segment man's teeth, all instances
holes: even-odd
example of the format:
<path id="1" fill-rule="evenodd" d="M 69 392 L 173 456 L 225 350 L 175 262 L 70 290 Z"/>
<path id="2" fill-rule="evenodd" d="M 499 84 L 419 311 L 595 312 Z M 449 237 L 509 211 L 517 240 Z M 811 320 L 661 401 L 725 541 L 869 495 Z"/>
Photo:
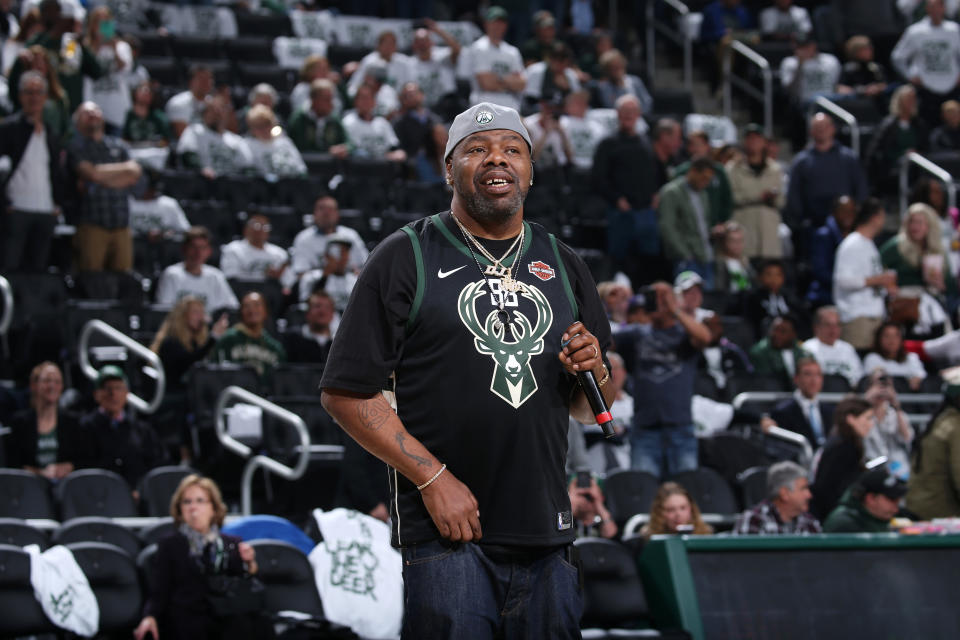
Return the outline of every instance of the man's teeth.
<path id="1" fill-rule="evenodd" d="M 495 179 L 491 179 L 487 181 L 486 182 L 487 185 L 497 185 L 508 184 L 508 180 L 502 179 L 497 178 Z"/>

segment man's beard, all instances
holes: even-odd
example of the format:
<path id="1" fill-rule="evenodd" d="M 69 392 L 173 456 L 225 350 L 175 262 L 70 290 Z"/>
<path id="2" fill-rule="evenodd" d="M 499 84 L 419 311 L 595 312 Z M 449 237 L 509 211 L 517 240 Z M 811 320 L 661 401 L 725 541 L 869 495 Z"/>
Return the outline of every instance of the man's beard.
<path id="1" fill-rule="evenodd" d="M 488 198 L 477 190 L 469 191 L 465 188 L 465 180 L 458 174 L 455 178 L 455 188 L 464 203 L 467 213 L 478 222 L 485 222 L 497 224 L 510 220 L 522 207 L 529 189 L 525 189 L 516 181 L 517 189 L 510 196 L 499 198 Z"/>

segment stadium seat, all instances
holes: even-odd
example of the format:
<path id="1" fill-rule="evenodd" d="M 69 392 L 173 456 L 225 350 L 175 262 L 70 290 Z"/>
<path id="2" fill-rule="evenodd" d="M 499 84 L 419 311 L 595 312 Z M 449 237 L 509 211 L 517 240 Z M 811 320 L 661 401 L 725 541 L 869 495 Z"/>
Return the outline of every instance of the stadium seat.
<path id="1" fill-rule="evenodd" d="M 49 519 L 56 520 L 56 512 L 51 495 L 51 484 L 47 479 L 25 470 L 4 468 L 0 470 L 0 517 L 7 518 L 32 519 Z"/>
<path id="2" fill-rule="evenodd" d="M 221 528 L 223 533 L 239 537 L 244 540 L 265 540 L 285 542 L 291 544 L 307 555 L 312 551 L 316 543 L 301 529 L 287 519 L 272 515 L 252 515 L 235 518 Z"/>
<path id="3" fill-rule="evenodd" d="M 328 153 L 312 152 L 305 152 L 301 154 L 308 169 L 309 175 L 317 179 L 317 184 L 322 187 L 323 191 L 317 190 L 316 195 L 318 196 L 326 191 L 329 181 L 336 175 L 343 173 L 343 165 L 341 161 Z M 313 207 L 313 203 L 311 202 L 308 210 L 304 211 L 306 213 L 312 212 Z"/>
<path id="4" fill-rule="evenodd" d="M 180 466 L 161 466 L 151 470 L 140 480 L 140 490 L 141 506 L 146 516 L 155 517 L 162 517 L 170 514 L 170 501 L 183 478 L 196 472 L 188 467 Z"/>
<path id="5" fill-rule="evenodd" d="M 292 206 L 278 205 L 260 205 L 248 209 L 248 216 L 256 214 L 267 216 L 271 227 L 269 238 L 270 242 L 284 248 L 292 246 L 294 239 L 299 232 L 304 229 L 304 215 Z"/>
<path id="6" fill-rule="evenodd" d="M 76 291 L 82 298 L 106 300 L 116 300 L 127 306 L 141 306 L 145 301 L 145 294 L 142 280 L 129 272 L 102 271 L 94 272 L 79 272 L 76 276 Z"/>
<path id="7" fill-rule="evenodd" d="M 225 203 L 211 201 L 185 200 L 180 203 L 188 219 L 192 225 L 204 226 L 208 229 L 215 244 L 222 245 L 231 242 L 239 231 L 237 220 Z"/>
<path id="8" fill-rule="evenodd" d="M 139 534 L 140 539 L 144 548 L 154 545 L 164 538 L 177 532 L 178 527 L 172 517 L 168 517 L 159 522 L 151 526 L 142 529 Z"/>
<path id="9" fill-rule="evenodd" d="M 30 579 L 31 560 L 29 554 L 19 547 L 0 543 L 0 621 L 4 637 L 19 637 L 54 632 L 58 630 L 47 618 L 35 596 Z"/>
<path id="10" fill-rule="evenodd" d="M 430 215 L 449 208 L 450 202 L 450 195 L 442 185 L 407 182 L 398 187 L 397 200 L 404 211 L 421 212 L 425 215 Z"/>
<path id="11" fill-rule="evenodd" d="M 56 488 L 56 495 L 60 505 L 61 519 L 65 521 L 82 516 L 122 517 L 135 517 L 137 513 L 130 488 L 125 480 L 114 472 L 102 469 L 82 469 L 73 472 L 59 482 Z"/>
<path id="12" fill-rule="evenodd" d="M 135 557 L 141 550 L 141 541 L 133 532 L 109 518 L 93 516 L 94 517 L 79 517 L 66 521 L 53 533 L 52 540 L 53 544 L 69 545 L 80 542 L 99 542 L 114 545 L 125 551 L 131 557 Z"/>
<path id="13" fill-rule="evenodd" d="M 736 482 L 737 474 L 750 467 L 766 464 L 768 460 L 764 453 L 763 448 L 756 442 L 733 431 L 718 432 L 710 437 L 699 439 L 699 458 L 701 467 L 708 467 L 720 473 L 731 486 Z"/>
<path id="14" fill-rule="evenodd" d="M 236 11 L 236 17 L 239 36 L 259 36 L 273 38 L 280 36 L 288 36 L 293 35 L 291 22 L 287 16 L 270 12 L 262 13 L 253 13 L 246 11 Z"/>
<path id="15" fill-rule="evenodd" d="M 152 31 L 140 31 L 129 34 L 139 39 L 140 44 L 140 57 L 162 58 L 171 56 L 172 52 L 170 46 L 170 36 Z"/>
<path id="16" fill-rule="evenodd" d="M 287 363 L 280 365 L 274 370 L 272 395 L 281 396 L 307 396 L 319 397 L 319 386 L 323 371 L 323 367 L 319 365 Z"/>
<path id="17" fill-rule="evenodd" d="M 225 52 L 220 39 L 195 35 L 174 35 L 170 40 L 170 45 L 173 55 L 180 61 L 198 59 L 213 60 L 226 58 Z"/>
<path id="18" fill-rule="evenodd" d="M 143 548 L 143 550 L 136 556 L 135 560 L 138 571 L 141 577 L 145 592 L 145 596 L 149 597 L 155 587 L 155 573 L 154 564 L 158 547 L 157 542 L 152 542 Z"/>
<path id="19" fill-rule="evenodd" d="M 425 215 L 421 212 L 400 212 L 391 210 L 383 211 L 381 231 L 381 236 L 384 238 L 411 222 L 418 220 Z"/>
<path id="20" fill-rule="evenodd" d="M 678 473 L 670 477 L 670 480 L 676 482 L 686 488 L 703 513 L 734 514 L 739 511 L 735 495 L 729 484 L 720 473 L 712 469 L 702 467 L 696 470 Z"/>
<path id="21" fill-rule="evenodd" d="M 682 89 L 656 89 L 651 92 L 653 99 L 653 112 L 662 116 L 668 116 L 681 117 L 687 114 L 695 112 L 693 97 L 689 91 Z"/>
<path id="22" fill-rule="evenodd" d="M 341 429 L 321 405 L 319 392 L 312 395 L 292 396 L 269 396 L 270 401 L 300 416 L 308 428 L 312 444 L 340 445 L 343 437 Z M 266 443 L 269 448 L 275 447 L 279 450 L 288 451 L 299 442 L 292 440 L 293 432 L 287 427 L 284 431 L 276 430 L 281 436 L 276 438 L 272 430 L 266 429 Z"/>
<path id="23" fill-rule="evenodd" d="M 183 170 L 166 170 L 161 175 L 160 180 L 163 184 L 163 193 L 180 201 L 181 207 L 184 200 L 201 200 L 209 197 L 210 185 L 208 180 L 195 171 Z"/>
<path id="24" fill-rule="evenodd" d="M 190 381 L 188 385 L 188 403 L 198 423 L 202 425 L 212 425 L 213 415 L 219 395 L 228 386 L 235 385 L 256 393 L 259 389 L 259 378 L 252 367 L 230 363 L 220 363 L 202 362 L 195 365 L 190 372 Z"/>
<path id="25" fill-rule="evenodd" d="M 330 66 L 337 69 L 350 62 L 360 60 L 372 50 L 369 47 L 334 43 L 330 43 L 327 54 Z"/>
<path id="26" fill-rule="evenodd" d="M 852 389 L 848 379 L 844 376 L 837 374 L 828 374 L 823 376 L 824 379 L 822 391 L 827 392 L 846 393 L 852 391 Z"/>
<path id="27" fill-rule="evenodd" d="M 16 518 L 0 518 L 0 544 L 21 547 L 36 543 L 43 550 L 50 546 L 50 542 L 49 538 L 45 532 L 30 525 L 22 519 Z"/>
<path id="28" fill-rule="evenodd" d="M 311 176 L 280 178 L 276 184 L 277 204 L 287 205 L 292 207 L 299 215 L 312 214 L 315 202 L 321 195 L 325 195 L 328 191 L 327 181 L 333 176 L 332 172 L 326 179 Z M 315 166 L 328 167 L 332 157 L 327 154 L 307 154 L 303 156 L 310 174 L 315 173 L 307 159 L 308 155 Z"/>
<path id="29" fill-rule="evenodd" d="M 228 58 L 240 62 L 251 62 L 263 64 L 275 64 L 273 49 L 273 38 L 261 36 L 242 36 L 237 38 L 225 40 L 224 45 Z"/>
<path id="30" fill-rule="evenodd" d="M 607 476 L 603 486 L 605 501 L 607 507 L 618 526 L 621 528 L 632 515 L 649 513 L 652 502 L 660 484 L 658 479 L 650 473 L 633 469 L 614 471 Z"/>
<path id="31" fill-rule="evenodd" d="M 748 509 L 767 498 L 767 467 L 761 466 L 748 468 L 737 475 L 737 484 L 740 490 L 743 508 Z"/>
<path id="32" fill-rule="evenodd" d="M 143 55 L 138 60 L 147 70 L 150 74 L 151 79 L 162 85 L 173 87 L 179 87 L 183 85 L 183 75 L 180 66 L 177 61 L 170 57 L 155 57 Z"/>
<path id="33" fill-rule="evenodd" d="M 751 391 L 758 391 L 777 392 L 788 391 L 785 382 L 776 377 L 762 376 L 741 372 L 737 372 L 732 375 L 728 376 L 726 389 L 729 397 L 734 398 L 741 393 Z"/>
<path id="34" fill-rule="evenodd" d="M 231 216 L 237 212 L 255 208 L 251 205 L 271 204 L 273 196 L 273 191 L 270 185 L 263 179 L 240 176 L 223 176 L 214 181 L 213 193 L 217 199 L 227 203 L 228 212 Z M 236 226 L 236 220 L 232 221 Z"/>
<path id="35" fill-rule="evenodd" d="M 721 400 L 722 394 L 715 379 L 707 372 L 702 370 L 698 370 L 694 382 L 694 394 L 714 400 Z"/>
<path id="36" fill-rule="evenodd" d="M 745 322 L 743 317 L 735 316 L 727 316 L 721 316 L 721 318 L 724 336 L 742 349 L 747 353 L 753 347 L 757 340 L 752 327 L 749 322 Z"/>
<path id="37" fill-rule="evenodd" d="M 237 66 L 237 82 L 244 87 L 252 87 L 260 83 L 266 83 L 272 86 L 280 93 L 289 94 L 296 84 L 296 77 L 292 70 L 278 68 L 275 63 L 261 63 L 239 62 Z"/>
<path id="38" fill-rule="evenodd" d="M 267 597 L 267 609 L 272 612 L 289 611 L 299 611 L 317 618 L 323 618 L 323 610 L 312 567 L 304 553 L 296 547 L 286 542 L 262 539 L 249 541 L 250 545 L 255 549 L 258 567 L 258 578 L 266 585 Z"/>
<path id="39" fill-rule="evenodd" d="M 368 241 L 374 238 L 369 218 L 361 209 L 340 209 L 340 224 L 353 229 L 359 233 L 362 239 Z"/>
<path id="40" fill-rule="evenodd" d="M 118 547 L 110 544 L 98 542 L 79 542 L 68 545 L 81 569 L 85 574 L 96 597 L 100 611 L 99 633 L 121 632 L 129 634 L 140 621 L 143 598 L 134 558 Z"/>

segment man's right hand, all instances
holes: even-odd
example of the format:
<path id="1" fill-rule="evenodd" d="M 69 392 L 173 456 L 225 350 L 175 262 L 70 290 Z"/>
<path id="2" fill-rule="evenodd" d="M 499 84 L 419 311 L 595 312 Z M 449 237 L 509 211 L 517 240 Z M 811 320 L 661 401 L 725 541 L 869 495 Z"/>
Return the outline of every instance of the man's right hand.
<path id="1" fill-rule="evenodd" d="M 482 536 L 477 500 L 469 489 L 455 477 L 448 467 L 439 477 L 421 491 L 423 502 L 442 537 L 455 542 L 467 542 L 479 540 Z"/>

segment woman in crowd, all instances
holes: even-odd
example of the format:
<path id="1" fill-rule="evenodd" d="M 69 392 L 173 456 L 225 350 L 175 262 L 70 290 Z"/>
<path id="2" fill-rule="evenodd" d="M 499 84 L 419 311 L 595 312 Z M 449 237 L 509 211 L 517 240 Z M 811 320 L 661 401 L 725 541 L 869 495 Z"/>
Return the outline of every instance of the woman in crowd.
<path id="1" fill-rule="evenodd" d="M 292 91 L 290 97 L 292 112 L 301 109 L 306 110 L 310 109 L 311 99 L 310 94 L 311 84 L 315 79 L 329 79 L 338 88 L 341 80 L 339 73 L 331 70 L 328 58 L 316 54 L 305 57 L 299 73 L 299 81 Z M 343 110 L 343 102 L 338 90 L 333 97 L 334 104 L 333 113 L 337 115 L 341 114 Z"/>
<path id="2" fill-rule="evenodd" d="M 271 637 L 269 626 L 252 614 L 243 614 L 227 617 L 215 617 L 208 606 L 208 578 L 215 575 L 244 576 L 256 574 L 258 569 L 253 548 L 236 537 L 219 533 L 227 511 L 218 486 L 210 479 L 192 474 L 183 479 L 171 500 L 170 512 L 178 531 L 160 541 L 152 565 L 152 587 L 144 607 L 144 616 L 134 632 L 135 640 L 141 640 L 149 635 L 155 640 L 200 640 L 218 638 L 252 638 Z"/>
<path id="3" fill-rule="evenodd" d="M 864 373 L 869 374 L 878 369 L 882 370 L 889 376 L 906 378 L 911 390 L 918 391 L 927 374 L 925 369 L 917 354 L 905 350 L 903 342 L 903 330 L 899 325 L 892 322 L 884 322 L 876 331 L 873 350 L 864 357 Z"/>
<path id="4" fill-rule="evenodd" d="M 941 224 L 935 210 L 927 204 L 913 203 L 908 209 L 898 234 L 884 243 L 880 251 L 883 267 L 897 271 L 897 283 L 899 287 L 921 287 L 936 295 L 945 293 L 957 295 L 957 283 L 951 272 L 942 240 Z"/>
<path id="5" fill-rule="evenodd" d="M 923 176 L 915 183 L 909 195 L 909 203 L 923 203 L 932 207 L 941 223 L 942 245 L 949 250 L 954 241 L 957 226 L 956 207 L 950 210 L 944 185 L 937 179 L 929 176 Z"/>
<path id="6" fill-rule="evenodd" d="M 617 99 L 623 95 L 630 94 L 636 96 L 640 103 L 642 114 L 650 113 L 654 107 L 652 97 L 643 82 L 639 77 L 627 74 L 627 59 L 618 49 L 612 49 L 607 51 L 600 57 L 599 64 L 603 72 L 603 78 L 597 81 L 594 90 L 594 107 L 614 109 Z"/>
<path id="7" fill-rule="evenodd" d="M 865 459 L 869 460 L 882 456 L 888 458 L 888 468 L 892 474 L 907 481 L 910 471 L 910 451 L 914 436 L 913 429 L 905 413 L 900 407 L 899 399 L 889 376 L 881 371 L 876 371 L 870 376 L 868 386 L 863 397 L 870 403 L 873 409 L 874 425 L 864 442 Z"/>
<path id="8" fill-rule="evenodd" d="M 287 177 L 306 175 L 307 169 L 298 149 L 282 130 L 272 109 L 264 104 L 258 104 L 251 107 L 245 116 L 249 134 L 244 138 L 251 152 L 255 172 L 260 176 Z"/>
<path id="9" fill-rule="evenodd" d="M 817 519 L 822 521 L 833 509 L 846 489 L 852 484 L 865 469 L 865 440 L 875 426 L 872 406 L 868 401 L 854 396 L 841 401 L 835 408 L 833 416 L 833 427 L 815 465 L 814 481 L 811 487 L 813 496 L 810 510 Z"/>
<path id="10" fill-rule="evenodd" d="M 127 113 L 122 132 L 123 139 L 128 142 L 143 146 L 167 146 L 173 138 L 173 133 L 169 120 L 163 110 L 154 108 L 154 92 L 149 82 L 144 82 L 137 86 L 133 93 L 133 99 L 132 106 Z"/>
<path id="11" fill-rule="evenodd" d="M 129 73 L 133 66 L 133 55 L 129 44 L 117 36 L 116 25 L 110 9 L 105 6 L 100 6 L 89 12 L 83 43 L 95 55 L 105 73 L 98 80 L 93 80 L 88 77 L 84 77 L 84 100 L 95 102 L 99 105 L 103 113 L 107 133 L 111 135 L 121 135 L 126 116 L 131 106 L 131 90 Z"/>
<path id="12" fill-rule="evenodd" d="M 168 392 L 179 393 L 185 392 L 185 377 L 194 363 L 204 360 L 217 340 L 223 335 L 229 326 L 227 314 L 222 315 L 212 327 L 208 328 L 204 301 L 194 296 L 183 296 L 169 313 L 158 331 L 150 348 L 159 355 L 165 370 Z"/>
<path id="13" fill-rule="evenodd" d="M 748 291 L 755 287 L 756 274 L 744 253 L 746 238 L 746 228 L 737 221 L 729 221 L 722 224 L 722 231 L 718 237 L 718 245 L 716 254 L 715 277 L 715 285 L 717 290 L 732 293 L 738 293 Z"/>
<path id="14" fill-rule="evenodd" d="M 652 503 L 649 522 L 641 530 L 641 535 L 646 538 L 660 534 L 696 534 L 701 535 L 714 533 L 712 527 L 703 521 L 699 508 L 686 489 L 678 483 L 672 482 L 667 482 L 661 485 Z"/>
<path id="15" fill-rule="evenodd" d="M 47 79 L 48 89 L 48 96 L 43 109 L 43 119 L 45 124 L 57 137 L 60 142 L 65 141 L 72 129 L 70 118 L 69 99 L 59 80 L 59 75 L 55 67 L 50 61 L 48 52 L 42 45 L 32 45 L 21 55 L 28 60 L 25 70 L 39 71 Z"/>
<path id="16" fill-rule="evenodd" d="M 900 158 L 909 151 L 924 151 L 927 147 L 929 139 L 929 129 L 918 116 L 916 91 L 912 85 L 906 84 L 896 90 L 890 100 L 889 115 L 882 121 L 874 135 L 866 156 L 869 162 L 869 174 L 875 186 L 886 192 L 891 192 L 890 186 L 898 184 L 894 178 L 898 175 Z"/>
<path id="17" fill-rule="evenodd" d="M 28 470 L 53 480 L 59 480 L 75 469 L 73 461 L 78 447 L 77 437 L 78 426 L 76 418 L 59 409 L 59 401 L 63 391 L 63 379 L 59 366 L 46 360 L 34 367 L 30 375 L 31 407 L 14 415 L 11 421 L 11 431 L 8 441 L 8 466 Z"/>

